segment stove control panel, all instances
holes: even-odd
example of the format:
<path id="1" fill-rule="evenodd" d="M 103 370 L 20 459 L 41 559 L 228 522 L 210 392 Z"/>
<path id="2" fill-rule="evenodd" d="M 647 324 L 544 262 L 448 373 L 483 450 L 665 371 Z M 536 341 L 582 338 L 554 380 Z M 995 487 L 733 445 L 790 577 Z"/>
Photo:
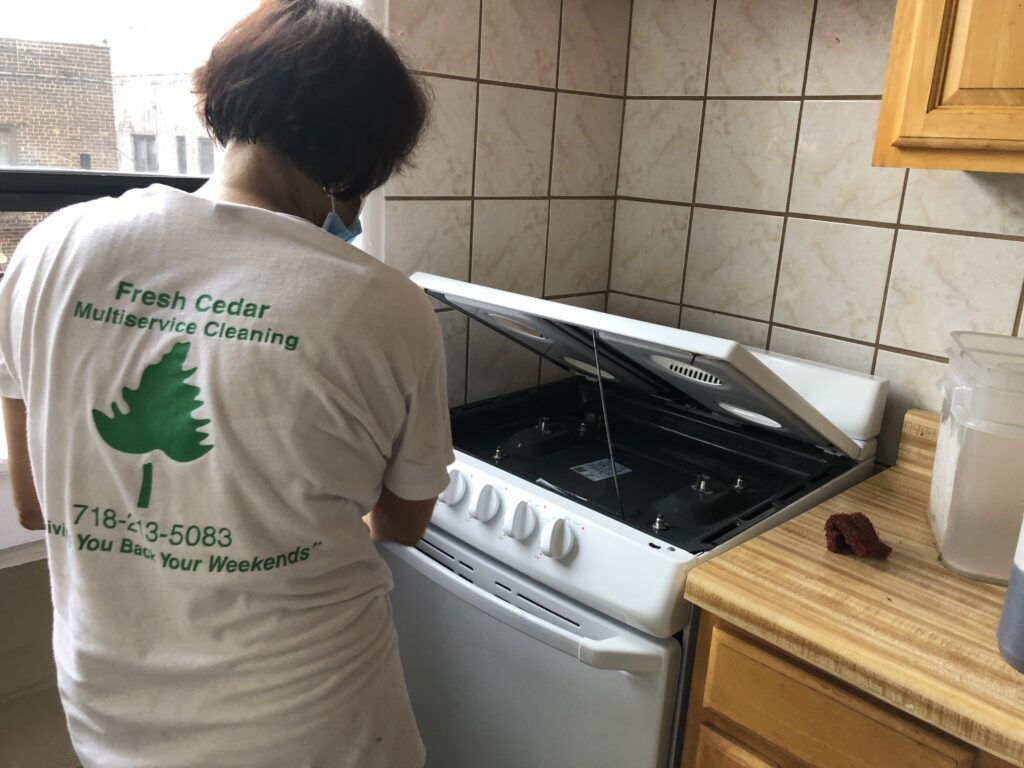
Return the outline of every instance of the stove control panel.
<path id="1" fill-rule="evenodd" d="M 438 500 L 431 522 L 462 541 L 522 573 L 626 623 L 662 637 L 677 632 L 685 622 L 688 608 L 681 596 L 686 571 L 697 562 L 692 554 L 669 546 L 603 514 L 472 457 L 460 454 L 449 472 L 450 482 Z"/>

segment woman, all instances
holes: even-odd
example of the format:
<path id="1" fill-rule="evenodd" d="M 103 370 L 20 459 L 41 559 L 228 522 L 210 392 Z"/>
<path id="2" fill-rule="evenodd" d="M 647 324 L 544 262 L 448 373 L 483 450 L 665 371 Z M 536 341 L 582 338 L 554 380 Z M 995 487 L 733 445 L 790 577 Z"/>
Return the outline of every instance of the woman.
<path id="1" fill-rule="evenodd" d="M 425 96 L 392 47 L 358 12 L 333 0 L 269 0 L 222 38 L 194 79 L 205 122 L 226 148 L 222 169 L 194 196 L 159 185 L 58 211 L 24 238 L 0 287 L 0 376 L 16 504 L 24 525 L 48 530 L 57 674 L 73 742 L 86 768 L 237 766 L 398 768 L 423 765 L 424 755 L 402 678 L 389 604 L 390 575 L 370 539 L 415 543 L 423 531 L 451 460 L 442 337 L 428 300 L 406 278 L 343 242 L 356 230 L 361 199 L 406 162 L 427 115 Z"/>

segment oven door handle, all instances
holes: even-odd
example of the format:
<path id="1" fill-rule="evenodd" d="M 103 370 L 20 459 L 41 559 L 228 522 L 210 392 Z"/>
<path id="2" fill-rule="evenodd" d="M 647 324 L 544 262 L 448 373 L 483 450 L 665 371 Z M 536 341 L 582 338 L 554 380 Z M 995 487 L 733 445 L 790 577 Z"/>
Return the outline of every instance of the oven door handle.
<path id="1" fill-rule="evenodd" d="M 451 594 L 505 624 L 594 668 L 630 672 L 658 672 L 663 666 L 665 652 L 654 644 L 628 634 L 619 635 L 599 640 L 584 637 L 550 623 L 518 608 L 510 603 L 483 590 L 414 548 L 396 545 L 385 545 L 393 554 Z"/>

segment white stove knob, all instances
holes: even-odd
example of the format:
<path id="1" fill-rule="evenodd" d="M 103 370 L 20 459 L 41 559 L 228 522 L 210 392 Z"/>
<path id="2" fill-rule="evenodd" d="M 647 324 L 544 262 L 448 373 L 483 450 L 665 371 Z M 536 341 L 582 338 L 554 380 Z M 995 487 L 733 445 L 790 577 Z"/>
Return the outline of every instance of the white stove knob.
<path id="1" fill-rule="evenodd" d="M 469 512 L 469 516 L 482 522 L 488 522 L 494 518 L 500 511 L 502 506 L 502 497 L 499 491 L 493 486 L 489 484 L 482 488 L 478 497 L 476 505 Z"/>
<path id="2" fill-rule="evenodd" d="M 513 508 L 509 509 L 505 514 L 503 522 L 503 529 L 506 535 L 518 540 L 523 540 L 530 536 L 536 524 L 536 514 L 529 502 L 522 501 Z"/>
<path id="3" fill-rule="evenodd" d="M 465 495 L 467 488 L 467 482 L 462 472 L 458 470 L 452 470 L 449 475 L 449 484 L 442 493 L 438 497 L 440 501 L 450 506 L 456 505 Z"/>
<path id="4" fill-rule="evenodd" d="M 554 518 L 543 526 L 540 538 L 540 553 L 555 560 L 563 559 L 571 552 L 574 542 L 574 536 L 569 523 L 563 518 Z"/>

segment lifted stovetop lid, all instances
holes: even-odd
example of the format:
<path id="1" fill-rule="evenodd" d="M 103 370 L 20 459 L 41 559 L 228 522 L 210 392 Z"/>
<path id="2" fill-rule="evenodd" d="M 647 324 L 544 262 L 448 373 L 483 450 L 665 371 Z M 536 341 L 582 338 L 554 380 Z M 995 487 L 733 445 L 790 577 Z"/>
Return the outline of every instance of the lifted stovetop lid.
<path id="1" fill-rule="evenodd" d="M 854 441 L 738 342 L 653 324 L 418 272 L 411 278 L 433 298 L 456 309 L 576 375 L 596 380 L 599 369 L 604 385 L 625 387 L 639 394 L 656 395 L 701 408 L 736 423 L 744 424 L 858 457 L 862 449 Z"/>

